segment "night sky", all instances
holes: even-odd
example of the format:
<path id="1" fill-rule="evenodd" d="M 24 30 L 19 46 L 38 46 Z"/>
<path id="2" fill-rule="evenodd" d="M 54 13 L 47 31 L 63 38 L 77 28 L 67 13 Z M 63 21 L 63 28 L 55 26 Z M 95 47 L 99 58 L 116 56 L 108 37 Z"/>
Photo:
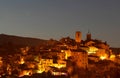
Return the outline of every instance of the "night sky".
<path id="1" fill-rule="evenodd" d="M 0 0 L 0 33 L 2 33 L 12 35 L 22 36 L 27 37 L 31 37 L 43 39 L 47 39 L 47 40 L 51 38 L 59 40 L 61 37 L 65 37 L 69 36 L 74 39 L 74 35 L 76 31 L 81 31 L 82 33 L 82 39 L 85 40 L 86 32 L 87 34 L 88 30 L 91 32 L 93 40 L 94 39 L 98 39 L 103 41 L 107 41 L 110 46 L 115 47 L 120 47 L 120 0 Z"/>

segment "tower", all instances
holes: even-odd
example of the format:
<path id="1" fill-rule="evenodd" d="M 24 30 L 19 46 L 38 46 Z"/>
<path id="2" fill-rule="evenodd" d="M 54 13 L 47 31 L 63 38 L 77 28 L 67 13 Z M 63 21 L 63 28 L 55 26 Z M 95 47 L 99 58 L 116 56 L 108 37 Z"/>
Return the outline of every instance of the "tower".
<path id="1" fill-rule="evenodd" d="M 91 34 L 88 30 L 87 36 L 86 34 L 87 40 L 91 40 Z"/>
<path id="2" fill-rule="evenodd" d="M 81 42 L 81 37 L 82 35 L 80 31 L 76 31 L 75 37 L 75 41 L 79 43 Z"/>

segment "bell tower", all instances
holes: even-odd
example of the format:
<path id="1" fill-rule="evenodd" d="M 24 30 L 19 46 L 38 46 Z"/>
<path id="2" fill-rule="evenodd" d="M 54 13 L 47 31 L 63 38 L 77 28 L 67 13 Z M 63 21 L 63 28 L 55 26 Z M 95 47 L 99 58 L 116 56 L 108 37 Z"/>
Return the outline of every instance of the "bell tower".
<path id="1" fill-rule="evenodd" d="M 91 40 L 91 34 L 88 30 L 88 32 L 86 36 L 86 40 Z"/>
<path id="2" fill-rule="evenodd" d="M 79 43 L 81 42 L 81 37 L 82 35 L 80 31 L 76 31 L 75 37 L 75 41 Z"/>

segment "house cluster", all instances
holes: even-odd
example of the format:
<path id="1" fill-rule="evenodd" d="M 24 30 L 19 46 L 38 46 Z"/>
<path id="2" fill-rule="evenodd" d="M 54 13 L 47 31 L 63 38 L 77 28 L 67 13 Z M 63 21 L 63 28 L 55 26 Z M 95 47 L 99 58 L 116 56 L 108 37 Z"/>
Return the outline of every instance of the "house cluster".
<path id="1" fill-rule="evenodd" d="M 9 72 L 7 73 L 12 75 L 13 71 L 17 71 L 18 73 L 16 74 L 20 77 L 25 76 L 23 75 L 28 75 L 30 76 L 35 73 L 51 72 L 51 74 L 56 75 L 66 74 L 66 72 L 70 72 L 70 70 L 68 70 L 68 62 L 71 61 L 75 63 L 78 68 L 82 68 L 85 69 L 89 68 L 88 59 L 93 60 L 96 62 L 100 60 L 109 59 L 111 55 L 111 51 L 107 42 L 103 42 L 100 40 L 92 39 L 91 37 L 91 33 L 88 32 L 86 36 L 86 40 L 82 40 L 82 33 L 79 31 L 78 30 L 75 34 L 75 39 L 69 38 L 71 37 L 66 37 L 61 39 L 55 43 L 54 40 L 50 40 L 49 42 L 53 44 L 52 45 L 48 45 L 47 43 L 47 46 L 41 47 L 38 48 L 38 52 L 31 52 L 30 48 L 29 47 L 21 48 L 20 51 L 22 53 L 16 54 L 13 56 L 9 56 L 12 57 L 9 62 L 11 63 L 6 63 L 6 69 L 3 70 Z M 1 56 L 0 58 L 0 67 L 5 67 L 4 62 Z M 55 71 L 56 68 L 60 70 L 63 70 L 62 73 L 60 71 L 59 73 Z M 11 60 L 12 62 L 12 63 L 10 62 Z M 1 69 L 2 72 L 3 69 Z"/>

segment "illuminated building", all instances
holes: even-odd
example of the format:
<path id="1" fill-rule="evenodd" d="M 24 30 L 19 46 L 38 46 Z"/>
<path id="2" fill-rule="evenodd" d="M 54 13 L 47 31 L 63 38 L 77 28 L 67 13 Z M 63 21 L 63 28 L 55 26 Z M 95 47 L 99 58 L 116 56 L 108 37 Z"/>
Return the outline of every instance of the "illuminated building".
<path id="1" fill-rule="evenodd" d="M 89 47 L 88 51 L 87 49 L 88 55 L 91 55 L 95 57 L 96 55 L 98 57 L 102 60 L 107 59 L 108 58 L 108 54 L 107 54 L 105 49 L 99 48 L 97 48 L 93 46 Z M 95 60 L 97 58 L 93 59 Z"/>
<path id="2" fill-rule="evenodd" d="M 45 71 L 48 71 L 49 70 L 49 66 L 52 66 L 53 64 L 53 59 L 41 59 L 39 63 L 36 65 L 38 66 L 37 73 L 41 73 Z"/>
<path id="3" fill-rule="evenodd" d="M 116 56 L 112 54 L 110 57 L 111 62 L 112 61 L 115 61 L 115 58 Z"/>
<path id="4" fill-rule="evenodd" d="M 91 33 L 89 31 L 86 36 L 87 37 L 86 40 L 91 40 Z"/>
<path id="5" fill-rule="evenodd" d="M 59 61 L 58 59 L 57 64 L 53 64 L 54 67 L 58 68 L 65 68 L 66 66 L 66 61 L 60 60 Z M 55 65 L 56 66 L 54 66 L 54 65 Z"/>
<path id="6" fill-rule="evenodd" d="M 88 55 L 86 51 L 80 49 L 78 50 L 72 50 L 71 55 L 73 56 L 71 56 L 74 62 L 76 62 L 76 65 L 80 68 L 84 68 L 84 69 L 88 67 Z"/>
<path id="7" fill-rule="evenodd" d="M 61 69 L 59 68 L 65 68 L 66 67 L 66 63 L 55 63 L 51 66 L 54 67 Z"/>
<path id="8" fill-rule="evenodd" d="M 66 70 L 66 68 L 53 68 L 50 70 L 51 74 L 51 75 L 55 76 L 68 76 L 68 74 Z M 56 77 L 56 78 L 57 78 L 58 77 Z M 65 78 L 66 78 L 67 77 L 65 77 Z"/>
<path id="9" fill-rule="evenodd" d="M 47 47 L 47 49 L 46 50 L 46 46 L 40 50 L 41 51 L 34 54 L 31 53 L 33 52 L 28 53 L 29 51 L 29 47 L 23 48 L 21 48 L 21 53 L 17 55 L 18 54 L 14 55 L 17 56 L 11 60 L 12 63 L 7 65 L 6 68 L 8 74 L 11 75 L 14 68 L 15 69 L 19 72 L 19 75 L 17 76 L 21 77 L 25 75 L 26 75 L 30 76 L 31 74 L 47 72 L 53 68 L 59 69 L 66 68 L 68 69 L 66 69 L 69 73 L 73 73 L 71 72 L 74 71 L 74 65 L 79 68 L 84 68 L 84 69 L 88 68 L 88 59 L 91 61 L 92 60 L 97 63 L 100 60 L 104 60 L 108 59 L 109 56 L 107 52 L 109 51 L 109 46 L 104 42 L 99 41 L 101 40 L 92 40 L 91 38 L 91 34 L 89 33 L 88 32 L 86 41 L 81 41 L 81 32 L 77 31 L 76 34 L 75 40 L 70 38 L 70 37 L 65 38 L 61 39 L 61 40 L 60 44 L 55 44 L 57 45 L 50 47 L 52 46 Z M 116 59 L 115 55 L 111 55 L 109 59 L 110 60 L 117 63 L 120 63 L 120 59 Z M 52 74 L 54 75 L 58 75 L 67 74 L 57 71 L 53 71 Z M 1 69 L 4 61 L 1 56 L 0 59 L 0 65 Z M 96 66 L 92 65 L 94 66 L 89 66 L 90 67 L 94 68 Z M 15 67 L 11 66 L 14 65 Z"/>
<path id="10" fill-rule="evenodd" d="M 57 55 L 58 59 L 63 60 L 65 59 L 65 52 L 57 52 Z M 63 51 L 63 50 L 62 49 L 62 51 Z"/>
<path id="11" fill-rule="evenodd" d="M 25 63 L 24 59 L 25 58 L 21 56 L 20 59 L 19 64 L 24 64 Z"/>
<path id="12" fill-rule="evenodd" d="M 60 51 L 65 53 L 65 59 L 69 59 L 67 58 L 71 56 L 71 51 L 69 50 L 62 50 Z"/>
<path id="13" fill-rule="evenodd" d="M 8 64 L 6 69 L 8 74 L 11 75 L 12 73 L 12 69 L 10 65 Z"/>
<path id="14" fill-rule="evenodd" d="M 39 63 L 37 64 L 38 70 L 37 68 L 36 73 L 41 73 L 45 71 L 46 72 L 50 70 L 50 67 L 62 68 L 66 67 L 66 62 L 61 60 L 58 60 L 57 63 L 53 63 L 53 59 L 41 59 Z"/>
<path id="15" fill-rule="evenodd" d="M 101 60 L 108 59 L 108 54 L 107 54 L 105 49 L 100 49 L 100 47 L 96 53 L 96 56 L 99 56 Z"/>
<path id="16" fill-rule="evenodd" d="M 32 70 L 22 70 L 21 72 L 20 70 L 19 77 L 21 77 L 26 76 L 24 75 L 31 76 L 32 74 Z"/>
<path id="17" fill-rule="evenodd" d="M 105 54 L 104 56 L 100 56 L 101 61 L 102 60 L 105 60 L 106 58 Z"/>
<path id="18" fill-rule="evenodd" d="M 26 55 L 30 48 L 28 46 L 24 48 L 20 48 L 21 51 L 23 55 Z"/>
<path id="19" fill-rule="evenodd" d="M 93 46 L 90 46 L 88 50 L 87 49 L 88 55 L 91 55 L 96 54 L 96 53 L 98 50 L 99 49 Z"/>
<path id="20" fill-rule="evenodd" d="M 87 43 L 86 41 L 84 45 L 87 46 L 91 46 L 95 44 L 95 42 L 93 41 L 88 41 Z"/>
<path id="21" fill-rule="evenodd" d="M 95 61 L 93 62 L 98 62 L 99 61 L 99 57 L 98 56 L 88 55 L 88 59 Z"/>
<path id="22" fill-rule="evenodd" d="M 27 67 L 30 69 L 34 69 L 35 67 L 35 63 L 27 63 Z"/>
<path id="23" fill-rule="evenodd" d="M 77 31 L 75 35 L 75 41 L 79 43 L 81 42 L 81 39 L 82 35 L 80 31 Z"/>

